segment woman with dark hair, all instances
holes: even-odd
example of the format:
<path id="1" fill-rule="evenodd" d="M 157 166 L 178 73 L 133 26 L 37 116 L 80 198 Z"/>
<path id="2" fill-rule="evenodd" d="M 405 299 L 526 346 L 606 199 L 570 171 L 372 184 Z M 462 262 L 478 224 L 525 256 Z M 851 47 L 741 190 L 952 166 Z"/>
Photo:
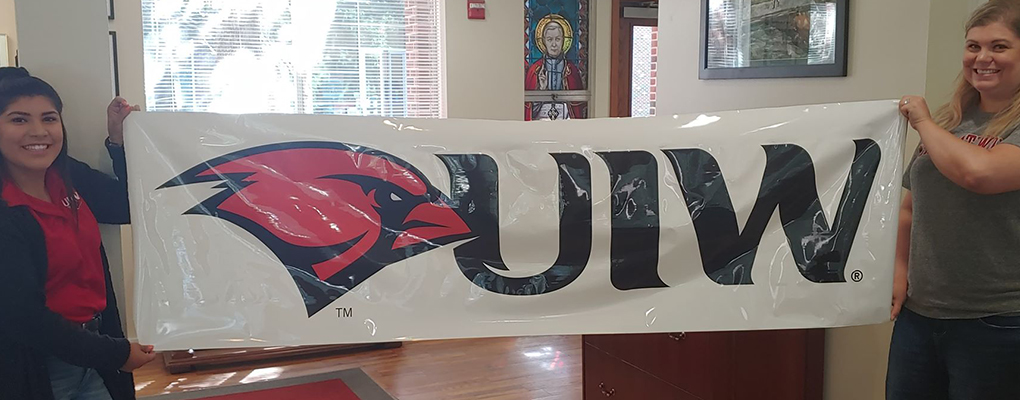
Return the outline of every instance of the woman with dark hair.
<path id="1" fill-rule="evenodd" d="M 0 302 L 4 309 L 0 314 L 0 398 L 31 400 L 114 400 L 135 399 L 131 371 L 156 358 L 152 348 L 129 342 L 124 338 L 109 270 L 97 223 L 124 224 L 129 222 L 126 170 L 123 149 L 123 119 L 133 110 L 122 98 L 115 99 L 108 108 L 109 136 L 106 142 L 118 178 L 109 177 L 68 156 L 68 136 L 62 118 L 63 104 L 57 92 L 43 80 L 30 76 L 22 69 L 0 68 L 0 251 Z"/>
<path id="2" fill-rule="evenodd" d="M 907 96 L 900 101 L 901 110 L 922 140 L 904 177 L 904 186 L 908 191 L 903 201 L 900 215 L 892 314 L 895 324 L 888 364 L 887 398 L 891 400 L 916 399 L 1020 399 L 1020 132 L 1020 27 L 1020 0 L 991 0 L 977 9 L 967 24 L 961 74 L 953 98 L 932 116 L 923 97 Z"/>

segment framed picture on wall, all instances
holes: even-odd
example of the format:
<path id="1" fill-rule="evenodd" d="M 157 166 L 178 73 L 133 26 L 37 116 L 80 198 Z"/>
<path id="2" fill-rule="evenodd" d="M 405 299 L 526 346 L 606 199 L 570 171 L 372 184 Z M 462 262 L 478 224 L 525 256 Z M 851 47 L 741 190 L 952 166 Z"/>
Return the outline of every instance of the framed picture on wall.
<path id="1" fill-rule="evenodd" d="M 114 0 L 107 0 L 108 15 L 108 19 L 112 21 L 115 17 L 114 8 Z"/>
<path id="2" fill-rule="evenodd" d="M 848 39 L 848 0 L 702 0 L 701 21 L 700 64 L 699 75 L 700 79 L 730 79 L 820 77 L 847 77 Z"/>
<path id="3" fill-rule="evenodd" d="M 109 31 L 110 60 L 112 79 L 113 86 L 112 90 L 114 96 L 120 96 L 119 77 L 118 52 L 117 39 L 117 34 L 113 31 Z"/>
<path id="4" fill-rule="evenodd" d="M 588 118 L 588 102 L 591 97 L 589 82 L 589 25 L 590 9 L 589 0 L 523 0 L 525 8 L 524 55 L 525 120 L 555 120 Z"/>

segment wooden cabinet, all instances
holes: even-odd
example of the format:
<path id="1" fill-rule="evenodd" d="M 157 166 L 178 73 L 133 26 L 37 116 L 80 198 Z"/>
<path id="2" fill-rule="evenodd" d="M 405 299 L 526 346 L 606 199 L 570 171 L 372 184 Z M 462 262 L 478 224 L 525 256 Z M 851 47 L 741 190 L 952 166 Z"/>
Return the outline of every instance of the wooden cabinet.
<path id="1" fill-rule="evenodd" d="M 677 387 L 657 379 L 649 379 L 647 373 L 640 369 L 606 353 L 590 345 L 585 344 L 583 349 L 584 359 L 583 371 L 584 381 L 584 399 L 600 399 L 604 398 L 619 399 L 661 399 L 698 400 L 699 398 Z"/>
<path id="2" fill-rule="evenodd" d="M 610 398 L 616 400 L 642 399 L 713 400 L 820 400 L 822 396 L 824 330 L 786 330 L 774 331 L 616 335 L 585 335 L 583 350 L 584 395 L 586 400 Z"/>

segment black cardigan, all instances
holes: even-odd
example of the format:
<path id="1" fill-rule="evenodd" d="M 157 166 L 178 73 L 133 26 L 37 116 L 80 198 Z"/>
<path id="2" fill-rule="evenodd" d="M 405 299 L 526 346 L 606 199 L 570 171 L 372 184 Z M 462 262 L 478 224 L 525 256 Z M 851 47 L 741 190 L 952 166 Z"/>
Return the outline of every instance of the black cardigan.
<path id="1" fill-rule="evenodd" d="M 81 328 L 46 307 L 45 291 L 48 263 L 43 231 L 26 206 L 10 207 L 0 199 L 0 308 L 0 392 L 0 399 L 53 400 L 46 362 L 47 356 L 55 356 L 71 364 L 96 369 L 102 377 L 114 400 L 131 400 L 135 398 L 132 374 L 119 371 L 128 358 L 130 346 L 123 333 L 105 250 L 101 248 L 106 280 L 107 307 L 102 313 L 102 324 L 100 335 Z M 106 224 L 125 224 L 129 222 L 126 165 L 123 148 L 107 144 L 118 180 L 73 159 L 70 166 L 72 183 L 99 222 Z"/>

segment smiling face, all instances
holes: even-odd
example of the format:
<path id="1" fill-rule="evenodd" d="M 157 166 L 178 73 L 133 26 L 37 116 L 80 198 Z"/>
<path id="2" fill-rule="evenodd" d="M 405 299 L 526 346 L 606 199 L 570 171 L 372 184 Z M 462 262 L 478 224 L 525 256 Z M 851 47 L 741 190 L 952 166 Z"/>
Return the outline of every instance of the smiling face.
<path id="1" fill-rule="evenodd" d="M 8 171 L 16 171 L 26 173 L 34 173 L 45 172 L 53 163 L 61 151 L 63 143 L 63 127 L 61 117 L 53 103 L 48 98 L 41 96 L 19 98 L 0 113 L 0 155 Z"/>
<path id="2" fill-rule="evenodd" d="M 965 53 L 963 59 L 964 78 L 984 97 L 1001 98 L 1011 98 L 1020 87 L 1020 37 L 1008 26 L 1001 22 L 996 22 L 983 26 L 977 26 L 972 28 L 967 32 Z"/>

